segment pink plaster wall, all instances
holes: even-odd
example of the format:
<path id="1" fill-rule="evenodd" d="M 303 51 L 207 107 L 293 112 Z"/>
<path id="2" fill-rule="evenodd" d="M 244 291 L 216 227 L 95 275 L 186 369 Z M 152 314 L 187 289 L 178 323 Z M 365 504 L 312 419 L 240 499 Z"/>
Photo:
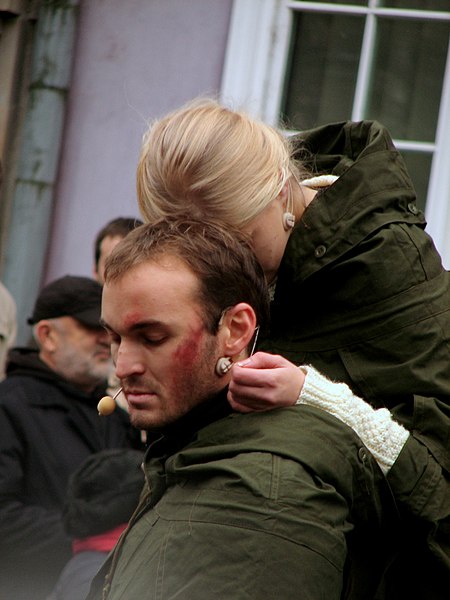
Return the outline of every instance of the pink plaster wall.
<path id="1" fill-rule="evenodd" d="M 190 99 L 203 94 L 214 94 L 219 92 L 232 0 L 83 0 L 81 4 L 74 66 L 57 188 L 55 212 L 45 273 L 45 282 L 66 274 L 90 275 L 93 257 L 93 241 L 98 230 L 109 220 L 118 216 L 139 216 L 135 196 L 135 172 L 141 140 L 148 121 L 161 115 Z"/>

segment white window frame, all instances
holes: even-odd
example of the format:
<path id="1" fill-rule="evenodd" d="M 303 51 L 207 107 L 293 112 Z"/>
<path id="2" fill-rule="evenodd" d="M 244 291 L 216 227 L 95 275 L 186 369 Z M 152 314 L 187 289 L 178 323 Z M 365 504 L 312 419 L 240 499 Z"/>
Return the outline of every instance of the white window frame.
<path id="1" fill-rule="evenodd" d="M 382 14 L 392 17 L 421 18 L 450 20 L 450 12 L 387 9 L 379 7 L 379 0 L 368 0 L 368 6 L 364 6 L 284 0 L 234 0 L 221 88 L 221 99 L 225 104 L 246 109 L 252 114 L 273 125 L 277 126 L 284 77 L 289 49 L 289 39 L 294 9 L 312 12 L 328 12 L 367 15 L 366 24 L 361 54 L 355 98 L 351 119 L 359 121 L 364 113 L 366 83 L 369 76 L 370 57 L 375 31 L 376 16 Z M 426 149 L 433 151 L 433 157 L 426 206 L 427 230 L 433 238 L 447 268 L 450 268 L 450 48 L 449 44 L 435 143 L 428 143 L 400 140 L 393 140 L 400 150 Z"/>

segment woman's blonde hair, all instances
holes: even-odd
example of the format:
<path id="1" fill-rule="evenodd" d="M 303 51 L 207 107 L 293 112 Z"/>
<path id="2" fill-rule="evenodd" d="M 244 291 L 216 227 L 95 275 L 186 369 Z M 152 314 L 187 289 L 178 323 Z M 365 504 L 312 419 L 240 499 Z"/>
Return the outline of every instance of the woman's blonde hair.
<path id="1" fill-rule="evenodd" d="M 210 99 L 199 99 L 173 112 L 152 124 L 144 137 L 137 173 L 137 193 L 140 210 L 145 221 L 151 222 L 164 217 L 186 215 L 196 218 L 215 219 L 238 228 L 245 225 L 261 212 L 280 192 L 291 174 L 298 176 L 297 167 L 291 157 L 292 152 L 289 140 L 275 129 L 249 116 L 245 112 L 231 110 Z"/>

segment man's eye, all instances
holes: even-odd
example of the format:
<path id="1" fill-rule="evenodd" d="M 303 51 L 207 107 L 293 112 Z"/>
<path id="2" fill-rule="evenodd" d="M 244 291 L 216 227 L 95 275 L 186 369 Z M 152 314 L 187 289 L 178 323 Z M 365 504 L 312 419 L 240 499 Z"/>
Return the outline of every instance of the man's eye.
<path id="1" fill-rule="evenodd" d="M 146 344 L 154 346 L 159 345 L 165 342 L 167 338 L 165 337 L 167 336 L 163 336 L 159 337 L 145 337 L 144 340 Z"/>

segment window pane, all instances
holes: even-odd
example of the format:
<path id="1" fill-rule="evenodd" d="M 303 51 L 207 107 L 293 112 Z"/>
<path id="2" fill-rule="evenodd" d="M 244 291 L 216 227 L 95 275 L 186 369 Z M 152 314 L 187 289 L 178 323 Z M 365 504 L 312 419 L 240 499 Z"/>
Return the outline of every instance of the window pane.
<path id="1" fill-rule="evenodd" d="M 448 12 L 449 10 L 449 0 L 384 0 L 380 5 L 384 7 L 404 9 L 431 10 L 443 11 Z"/>
<path id="2" fill-rule="evenodd" d="M 431 168 L 432 156 L 425 153 L 401 150 L 401 153 L 405 161 L 409 173 L 413 182 L 417 196 L 417 205 L 424 211 L 425 206 Z"/>
<path id="3" fill-rule="evenodd" d="M 448 12 L 449 10 L 449 0 L 379 0 L 377 7 L 382 8 L 414 9 L 419 10 L 432 10 Z M 367 7 L 369 4 L 369 0 L 309 0 L 312 2 L 319 4 L 325 3 L 330 4 L 338 4 L 343 6 L 354 5 Z"/>
<path id="4" fill-rule="evenodd" d="M 379 19 L 378 24 L 378 36 L 372 85 L 369 95 L 367 118 L 377 119 L 386 125 L 394 137 L 401 139 L 417 140 L 433 142 L 435 138 L 435 133 L 442 89 L 450 27 L 450 23 L 409 20 Z"/>
<path id="5" fill-rule="evenodd" d="M 330 4 L 337 4 L 345 6 L 351 5 L 356 6 L 354 5 L 361 6 L 368 6 L 368 4 L 369 0 L 309 0 L 312 2 L 319 4 L 325 3 Z"/>
<path id="6" fill-rule="evenodd" d="M 294 17 L 290 59 L 285 81 L 284 94 L 281 111 L 282 120 L 287 128 L 296 129 L 306 129 L 331 121 L 347 120 L 351 114 L 364 26 L 364 18 L 351 16 L 303 13 L 297 12 Z"/>

